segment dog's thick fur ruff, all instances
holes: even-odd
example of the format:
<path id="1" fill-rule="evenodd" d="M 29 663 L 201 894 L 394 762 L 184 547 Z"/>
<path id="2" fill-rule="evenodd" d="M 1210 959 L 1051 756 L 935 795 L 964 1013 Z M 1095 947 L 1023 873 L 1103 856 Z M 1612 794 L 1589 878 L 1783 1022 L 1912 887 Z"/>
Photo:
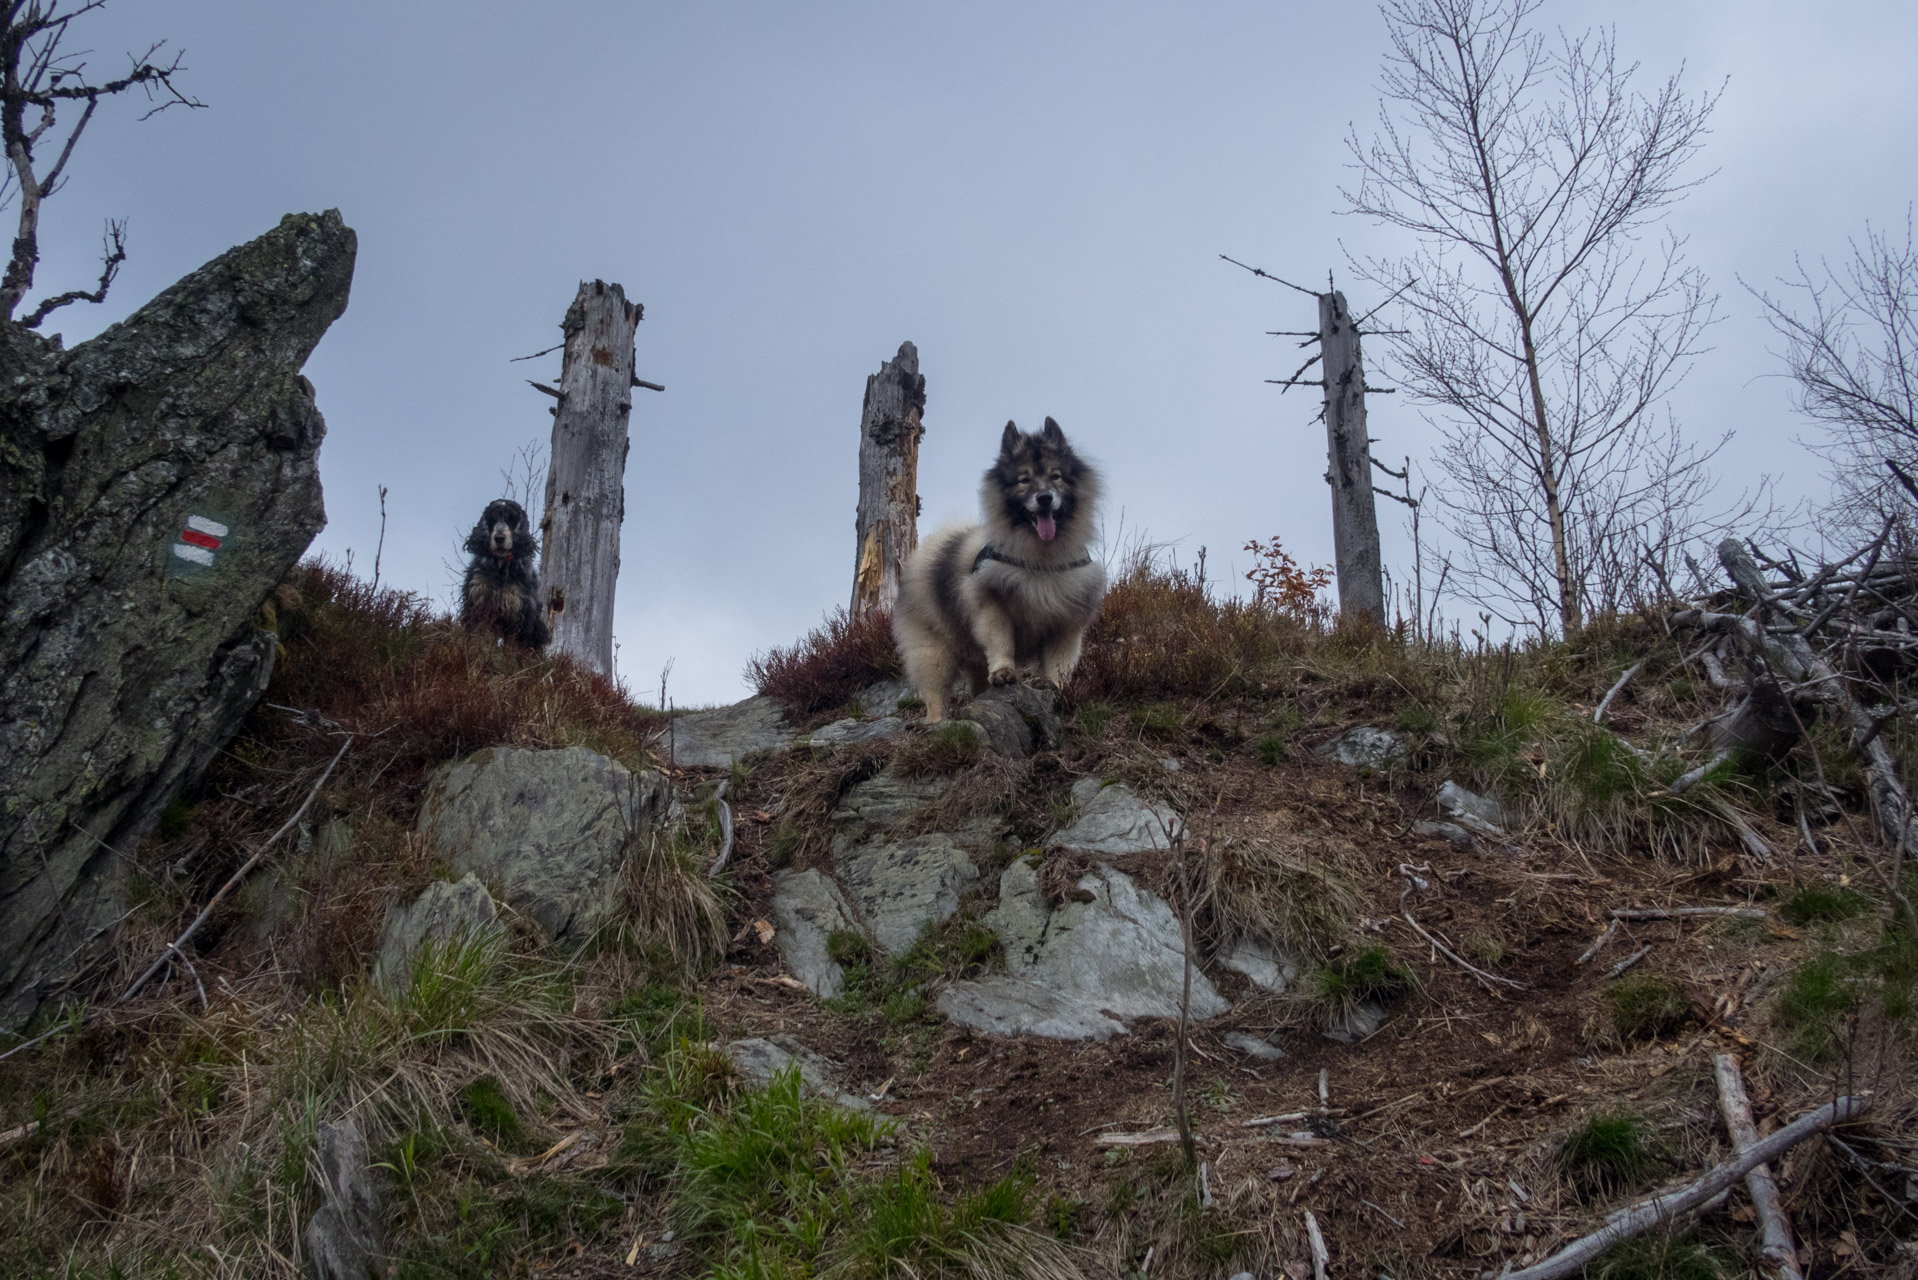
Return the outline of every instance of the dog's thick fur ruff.
<path id="1" fill-rule="evenodd" d="M 491 632 L 507 641 L 529 649 L 543 649 L 552 639 L 539 595 L 539 585 L 534 563 L 539 547 L 520 504 L 501 498 L 489 504 L 463 546 L 472 558 L 465 572 L 461 594 L 461 622 L 470 629 Z"/>
<path id="2" fill-rule="evenodd" d="M 1100 490 L 1098 473 L 1073 452 L 1056 422 L 1047 417 L 1042 433 L 1026 434 L 1008 422 L 997 462 L 984 476 L 981 491 L 982 524 L 943 527 L 923 542 L 904 571 L 893 617 L 894 635 L 909 679 L 925 703 L 927 722 L 944 720 L 954 678 L 962 675 L 974 695 L 988 684 L 1008 684 L 1029 673 L 1062 687 L 1078 662 L 1083 636 L 1097 615 L 1107 589 L 1103 567 L 1088 556 Z"/>

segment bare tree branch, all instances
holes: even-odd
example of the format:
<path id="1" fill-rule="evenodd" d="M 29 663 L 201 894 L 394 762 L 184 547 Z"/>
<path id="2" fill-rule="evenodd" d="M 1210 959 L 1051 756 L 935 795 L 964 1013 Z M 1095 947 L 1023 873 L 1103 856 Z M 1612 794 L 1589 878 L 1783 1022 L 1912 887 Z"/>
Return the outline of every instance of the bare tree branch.
<path id="1" fill-rule="evenodd" d="M 61 0 L 13 0 L 5 9 L 0 31 L 0 148 L 4 148 L 8 182 L 19 190 L 19 222 L 4 276 L 0 276 L 0 317 L 11 320 L 33 285 L 39 257 L 38 234 L 41 207 L 57 190 L 78 141 L 102 100 L 139 88 L 154 105 L 141 119 L 176 105 L 198 108 L 205 105 L 181 93 L 173 78 L 184 69 L 179 53 L 166 62 L 158 59 L 165 42 L 156 42 L 131 63 L 126 75 L 100 82 L 89 80 L 82 56 L 63 54 L 60 45 L 73 21 L 103 6 L 106 0 L 92 0 L 64 9 Z M 97 289 L 70 291 L 46 300 L 24 323 L 33 328 L 55 308 L 77 301 L 101 302 L 124 257 L 124 223 L 110 223 L 105 267 Z M 37 172 L 35 148 L 55 135 L 59 103 L 85 100 L 86 106 L 65 137 L 55 161 L 43 173 Z M 30 109 L 39 113 L 33 125 L 27 124 Z"/>

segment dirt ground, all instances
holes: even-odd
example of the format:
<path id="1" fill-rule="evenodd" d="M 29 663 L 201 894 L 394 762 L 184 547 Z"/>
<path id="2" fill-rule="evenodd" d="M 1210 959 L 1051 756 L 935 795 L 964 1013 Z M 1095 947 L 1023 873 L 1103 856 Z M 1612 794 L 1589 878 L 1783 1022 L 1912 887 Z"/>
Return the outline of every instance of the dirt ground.
<path id="1" fill-rule="evenodd" d="M 1909 1044 L 1882 1029 L 1860 1028 L 1852 1058 L 1820 1067 L 1799 1061 L 1775 1042 L 1759 1005 L 1814 941 L 1781 920 L 1776 900 L 1793 885 L 1858 875 L 1837 831 L 1810 852 L 1791 828 L 1766 829 L 1777 860 L 1755 867 L 1727 847 L 1697 866 L 1632 854 L 1597 857 L 1549 837 L 1480 840 L 1469 849 L 1410 834 L 1432 780 L 1408 778 L 1398 787 L 1298 751 L 1277 768 L 1224 762 L 1204 775 L 1218 810 L 1209 820 L 1215 849 L 1235 840 L 1300 839 L 1362 874 L 1361 940 L 1383 944 L 1416 978 L 1375 1033 L 1352 1045 L 1323 1036 L 1306 997 L 1256 995 L 1221 979 L 1236 1005 L 1230 1014 L 1192 1025 L 1187 1080 L 1190 1116 L 1226 1255 L 1274 1260 L 1293 1277 L 1307 1274 L 1306 1212 L 1322 1229 L 1337 1275 L 1471 1275 L 1535 1261 L 1596 1226 L 1606 1209 L 1657 1187 L 1688 1181 L 1730 1151 L 1717 1108 L 1712 1056 L 1729 1051 L 1742 1060 L 1761 1134 L 1841 1092 L 1872 1091 L 1871 1132 L 1895 1143 L 1914 1138 Z M 748 939 L 704 989 L 707 1014 L 734 1036 L 786 1032 L 844 1065 L 844 1081 L 900 1123 L 905 1140 L 929 1145 L 942 1181 L 973 1186 L 1020 1164 L 1039 1180 L 1057 1229 L 1134 1272 L 1174 1247 L 1148 1213 L 1124 1211 L 1149 1186 L 1176 1179 L 1175 1142 L 1115 1147 L 1111 1139 L 1171 1126 L 1176 1022 L 1146 1022 L 1106 1043 L 994 1038 L 946 1023 L 900 1031 L 872 1016 L 835 1014 L 780 976 L 775 948 Z M 1803 1144 L 1776 1171 L 1797 1213 L 1809 1274 L 1836 1275 L 1864 1263 L 1911 1275 L 1918 1261 L 1910 1230 L 1827 1145 Z M 1587 1116 L 1623 1107 L 1644 1116 L 1657 1132 L 1658 1175 L 1611 1199 L 1583 1199 L 1560 1171 L 1563 1136 Z M 1625 1044 L 1610 1033 L 1603 994 L 1617 964 L 1649 946 L 1632 971 L 1676 977 L 1693 1006 L 1673 1033 Z M 1580 964 L 1617 907 L 1766 906 L 1763 922 L 1719 916 L 1622 922 L 1601 951 Z M 771 812 L 745 810 L 742 881 L 769 890 L 761 864 Z M 1745 1240 L 1752 1215 L 1740 1193 L 1703 1219 L 1707 1229 Z M 1500 983 L 1471 975 L 1407 922 L 1406 913 L 1456 953 L 1476 948 Z M 1279 1062 L 1254 1059 L 1223 1043 L 1232 1030 L 1271 1038 L 1286 1054 Z M 759 799 L 776 808 L 777 787 L 761 780 Z"/>

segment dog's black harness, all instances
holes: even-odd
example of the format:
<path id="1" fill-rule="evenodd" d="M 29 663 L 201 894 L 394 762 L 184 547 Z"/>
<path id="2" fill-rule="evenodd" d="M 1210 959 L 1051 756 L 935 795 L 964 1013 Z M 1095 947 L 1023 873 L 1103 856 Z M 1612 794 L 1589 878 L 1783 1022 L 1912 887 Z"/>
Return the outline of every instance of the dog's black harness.
<path id="1" fill-rule="evenodd" d="M 975 574 L 986 561 L 995 561 L 1032 572 L 1064 572 L 1088 566 L 1092 563 L 1091 558 L 1087 556 L 1066 564 L 1054 565 L 1037 564 L 1006 555 L 988 543 L 983 545 L 974 560 L 970 572 Z"/>

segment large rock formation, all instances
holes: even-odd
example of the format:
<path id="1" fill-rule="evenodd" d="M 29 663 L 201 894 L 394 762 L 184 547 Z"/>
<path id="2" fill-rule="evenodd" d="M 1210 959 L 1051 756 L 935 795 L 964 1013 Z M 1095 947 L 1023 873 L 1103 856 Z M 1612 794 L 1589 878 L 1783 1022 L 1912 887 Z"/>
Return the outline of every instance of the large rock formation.
<path id="1" fill-rule="evenodd" d="M 316 459 L 325 427 L 300 368 L 347 301 L 357 242 L 337 213 L 289 216 L 272 232 L 221 256 L 168 289 L 125 321 L 71 350 L 14 324 L 0 323 L 0 697 L 0 966 L 0 1029 L 18 1027 L 121 915 L 122 858 L 148 831 L 167 802 L 201 774 L 256 700 L 271 670 L 277 638 L 254 624 L 259 607 L 325 523 Z"/>
<path id="2" fill-rule="evenodd" d="M 513 909 L 536 923 L 550 940 L 575 945 L 584 943 L 615 916 L 621 870 L 630 850 L 664 820 L 671 805 L 670 789 L 661 775 L 650 771 L 633 774 L 617 762 L 578 746 L 551 750 L 489 748 L 435 770 L 428 782 L 418 826 L 457 875 L 473 875 L 495 886 Z"/>

